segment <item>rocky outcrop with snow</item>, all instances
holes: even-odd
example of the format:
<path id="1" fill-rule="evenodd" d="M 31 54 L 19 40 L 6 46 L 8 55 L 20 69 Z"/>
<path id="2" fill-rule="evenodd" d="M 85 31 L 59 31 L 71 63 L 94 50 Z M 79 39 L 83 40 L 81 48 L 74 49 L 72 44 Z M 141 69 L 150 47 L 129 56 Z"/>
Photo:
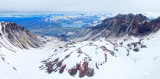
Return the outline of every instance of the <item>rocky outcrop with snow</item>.
<path id="1" fill-rule="evenodd" d="M 33 34 L 28 30 L 23 27 L 20 26 L 14 23 L 6 22 L 0 22 L 0 64 L 1 66 L 0 71 L 0 75 L 1 75 L 3 79 L 10 79 L 9 75 L 13 77 L 11 79 L 13 78 L 18 79 L 17 72 L 15 71 L 17 71 L 16 67 L 11 64 L 13 62 L 8 61 L 7 59 L 9 55 L 16 53 L 21 51 L 21 53 L 23 49 L 36 48 L 40 47 L 44 44 L 43 43 L 37 36 Z M 6 71 L 7 71 L 7 74 L 3 72 Z"/>
<path id="2" fill-rule="evenodd" d="M 149 42 L 155 38 L 157 40 L 159 39 L 159 35 L 158 37 L 152 34 L 157 33 L 160 27 L 160 19 L 158 18 L 154 20 L 151 21 L 146 17 L 140 14 L 134 15 L 133 14 L 123 15 L 120 14 L 116 16 L 112 18 L 107 19 L 102 22 L 102 24 L 96 26 L 81 30 L 81 31 L 76 33 L 76 34 L 73 38 L 77 37 L 78 41 L 72 41 L 62 46 L 53 49 L 52 54 L 47 58 L 41 62 L 42 64 L 39 68 L 46 71 L 46 73 L 51 74 L 56 74 L 58 73 L 62 75 L 62 76 L 67 73 L 74 78 L 82 78 L 86 79 L 89 77 L 96 79 L 102 76 L 103 79 L 109 78 L 110 79 L 118 79 L 118 77 L 115 78 L 111 77 L 107 77 L 104 75 L 106 71 L 108 75 L 107 69 L 111 68 L 110 72 L 114 71 L 113 67 L 106 68 L 115 60 L 112 60 L 112 58 L 119 61 L 117 66 L 111 65 L 118 68 L 118 64 L 120 67 L 121 62 L 126 62 L 130 65 L 131 64 L 136 67 L 131 67 L 133 68 L 138 71 L 133 72 L 132 75 L 144 71 L 138 70 L 140 69 L 137 70 L 137 65 L 142 67 L 142 62 L 147 62 L 147 56 L 143 58 L 143 54 L 144 56 L 146 51 L 148 54 L 147 50 L 154 53 L 154 55 L 159 55 L 157 52 L 151 51 Z M 135 77 L 139 77 L 134 79 L 139 79 L 144 78 L 144 73 L 140 74 L 142 75 L 137 76 Z M 131 77 L 124 77 L 124 78 L 118 74 L 119 77 L 121 77 L 120 79 L 127 79 Z M 120 73 L 127 74 L 126 72 L 120 71 Z M 160 64 L 156 64 L 156 68 L 160 66 Z M 152 56 L 150 61 L 154 60 L 154 56 L 153 58 Z M 128 67 L 129 66 L 125 64 L 124 67 Z M 87 40 L 85 41 L 80 41 L 82 40 Z M 154 36 L 156 37 L 152 37 L 152 35 Z M 149 64 L 144 63 L 147 65 Z M 156 44 L 155 41 L 154 44 Z M 156 50 L 158 50 L 157 47 Z M 157 72 L 160 73 L 160 71 Z M 157 35 L 160 33 L 156 34 Z M 108 39 L 111 38 L 113 39 Z M 93 40 L 88 40 L 91 39 Z M 101 69 L 100 71 L 98 70 Z M 154 68 L 153 71 L 154 73 Z M 129 75 L 124 75 L 127 76 Z"/>
<path id="3" fill-rule="evenodd" d="M 160 22 L 159 18 L 152 20 L 152 21 L 150 20 L 146 17 L 141 14 L 133 15 L 134 14 L 130 14 L 124 15 L 120 14 L 116 16 L 111 18 L 105 19 L 101 24 L 94 27 L 91 27 L 84 29 L 81 30 L 76 32 L 73 36 L 74 37 L 70 37 L 72 38 L 80 40 L 84 40 L 93 39 L 101 37 L 108 38 L 118 37 L 127 36 L 143 36 L 148 35 L 155 32 L 159 30 L 160 26 Z"/>
<path id="4" fill-rule="evenodd" d="M 18 25 L 14 23 L 5 22 L 1 22 L 0 25 L 0 37 L 1 41 L 0 44 L 5 47 L 7 47 L 5 46 L 10 44 L 7 44 L 7 42 L 11 44 L 16 47 L 18 47 L 22 49 L 27 49 L 31 47 L 32 48 L 36 48 L 42 46 L 42 43 L 40 39 L 39 41 L 39 38 L 35 35 L 30 32 L 30 31 L 25 28 Z M 10 46 L 8 49 L 9 49 L 12 47 Z"/>
<path id="5" fill-rule="evenodd" d="M 72 42 L 68 43 L 65 45 L 54 49 L 53 54 L 54 55 L 49 56 L 49 58 L 45 60 L 42 61 L 43 65 L 39 67 L 41 68 L 39 69 L 45 69 L 47 73 L 58 72 L 56 73 L 63 74 L 63 72 L 68 72 L 71 76 L 75 76 L 77 73 L 80 78 L 81 78 L 85 76 L 91 77 L 95 75 L 96 74 L 95 70 L 100 68 L 102 65 L 106 64 L 108 60 L 107 58 L 111 56 L 112 57 L 119 57 L 119 53 L 120 54 L 124 56 L 129 56 L 130 54 L 130 52 L 138 52 L 142 49 L 147 48 L 147 47 L 144 43 L 143 39 L 137 39 L 134 41 L 127 41 L 130 39 L 125 39 L 118 41 L 120 40 L 114 40 L 101 39 L 92 41 L 76 42 Z"/>

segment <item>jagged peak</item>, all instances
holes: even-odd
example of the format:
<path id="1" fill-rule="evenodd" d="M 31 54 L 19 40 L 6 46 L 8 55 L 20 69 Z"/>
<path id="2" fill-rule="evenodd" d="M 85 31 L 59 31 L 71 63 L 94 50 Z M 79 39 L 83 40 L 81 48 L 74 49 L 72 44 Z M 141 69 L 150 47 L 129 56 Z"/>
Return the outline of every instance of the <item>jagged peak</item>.
<path id="1" fill-rule="evenodd" d="M 135 14 L 137 15 L 130 13 L 128 14 L 119 14 L 112 18 L 116 19 L 114 18 L 118 19 L 116 18 L 122 18 L 122 19 L 127 17 L 130 18 L 139 18 L 137 17 L 141 18 L 148 19 L 147 17 L 142 14 Z"/>
<path id="2" fill-rule="evenodd" d="M 83 31 L 83 33 L 76 33 L 76 36 L 78 37 L 77 35 L 80 35 L 81 36 L 83 40 L 96 39 L 94 38 L 104 37 L 106 38 L 111 37 L 111 38 L 115 37 L 132 36 L 145 36 L 158 31 L 160 27 L 160 18 L 158 18 L 154 20 L 150 21 L 147 17 L 141 14 L 136 14 L 136 15 L 131 13 L 129 14 L 118 14 L 117 16 L 105 19 L 101 24 L 94 27 L 86 28 L 86 31 L 88 32 Z"/>

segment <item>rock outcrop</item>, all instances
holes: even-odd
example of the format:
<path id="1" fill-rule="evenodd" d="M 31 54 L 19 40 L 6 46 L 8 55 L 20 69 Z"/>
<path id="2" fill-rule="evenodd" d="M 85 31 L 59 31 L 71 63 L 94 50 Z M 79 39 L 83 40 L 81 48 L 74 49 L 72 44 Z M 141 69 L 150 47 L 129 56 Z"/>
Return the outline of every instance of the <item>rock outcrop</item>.
<path id="1" fill-rule="evenodd" d="M 5 41 L 7 40 L 8 41 L 13 45 L 22 49 L 28 49 L 29 47 L 34 48 L 36 48 L 42 46 L 43 43 L 42 42 L 37 36 L 33 34 L 28 30 L 25 28 L 14 23 L 8 22 L 1 22 L 0 25 L 0 35 L 1 39 L 5 40 Z"/>
<path id="2" fill-rule="evenodd" d="M 143 36 L 148 35 L 155 32 L 159 30 L 160 26 L 160 17 L 156 19 L 151 21 L 152 20 L 150 20 L 146 17 L 141 14 L 133 15 L 135 14 L 129 14 L 125 15 L 119 14 L 117 16 L 110 18 L 104 20 L 101 24 L 94 27 L 89 27 L 85 29 L 80 30 L 75 33 L 71 38 L 75 39 L 73 38 L 79 39 L 80 36 L 81 38 L 81 40 L 95 39 L 96 38 L 103 37 L 107 38 L 112 37 L 118 37 L 127 36 L 125 35 L 130 36 Z"/>

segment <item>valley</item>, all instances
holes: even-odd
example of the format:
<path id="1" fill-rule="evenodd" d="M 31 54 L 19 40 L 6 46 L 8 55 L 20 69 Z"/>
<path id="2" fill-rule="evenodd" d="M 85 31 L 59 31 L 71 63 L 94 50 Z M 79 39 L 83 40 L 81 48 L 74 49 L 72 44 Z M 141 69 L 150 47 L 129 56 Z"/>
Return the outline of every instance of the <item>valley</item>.
<path id="1" fill-rule="evenodd" d="M 76 31 L 71 33 L 70 35 L 63 33 L 60 36 L 40 34 L 35 34 L 28 30 L 27 28 L 13 22 L 6 22 L 4 21 L 0 22 L 0 74 L 2 79 L 63 79 L 155 79 L 160 78 L 159 73 L 160 75 L 160 55 L 159 50 L 160 44 L 159 42 L 160 38 L 159 34 L 160 24 L 160 17 L 151 20 L 147 17 L 141 14 L 119 14 L 113 17 L 104 19 L 101 24 L 101 22 L 92 26 L 76 29 Z M 44 28 L 40 27 L 38 30 L 42 29 L 40 32 L 44 32 L 43 30 L 49 30 L 53 32 L 58 30 L 52 27 L 48 27 Z M 53 21 L 53 15 L 49 20 L 54 22 L 60 20 L 54 19 Z M 55 27 L 64 32 L 66 31 L 60 27 Z M 73 18 L 66 22 L 66 23 L 70 22 Z M 55 34 L 60 34 L 60 31 Z M 64 27 L 68 29 L 70 27 Z M 60 17 L 64 19 L 65 21 L 64 17 Z M 33 30 L 37 31 L 36 29 Z"/>
<path id="2" fill-rule="evenodd" d="M 115 48 L 119 50 L 116 52 L 111 44 L 103 39 L 99 40 L 94 43 L 93 41 L 84 42 L 84 45 L 78 45 L 78 43 L 77 44 L 78 47 L 83 47 L 81 50 L 90 56 L 92 60 L 93 58 L 95 59 L 90 62 L 89 61 L 89 66 L 93 67 L 94 69 L 94 76 L 92 77 L 88 77 L 86 76 L 82 78 L 85 79 L 94 79 L 101 78 L 101 79 L 105 78 L 118 79 L 116 78 L 125 79 L 129 78 L 132 79 L 139 79 L 144 78 L 148 79 L 149 78 L 156 79 L 159 77 L 160 69 L 159 70 L 160 64 L 158 63 L 160 60 L 160 55 L 158 51 L 156 51 L 159 47 L 159 43 L 158 43 L 160 39 L 158 34 L 153 36 L 155 37 L 150 37 L 148 41 L 148 39 L 144 39 L 143 42 L 147 47 L 148 48 L 143 48 L 139 51 L 137 52 L 130 50 L 128 57 L 127 55 L 127 51 L 125 48 L 121 47 L 117 47 Z M 52 79 L 58 79 L 56 78 L 65 79 L 63 78 L 72 79 L 78 79 L 79 77 L 78 72 L 73 76 L 69 75 L 67 71 L 68 69 L 63 72 L 63 74 L 59 74 L 59 72 L 53 72 L 49 74 L 45 71 L 39 68 L 42 64 L 42 60 L 45 60 L 51 57 L 50 61 L 54 59 L 58 56 L 58 57 L 63 58 L 67 53 L 68 55 L 69 51 L 63 54 L 63 50 L 62 52 L 57 52 L 57 56 L 53 57 L 52 56 L 54 51 L 61 46 L 65 45 L 65 43 L 61 43 L 54 40 L 55 41 L 49 42 L 43 47 L 35 49 L 32 48 L 28 50 L 23 50 L 19 49 L 18 48 L 16 53 L 12 52 L 8 53 L 1 53 L 5 59 L 5 62 L 3 61 L 0 63 L 4 63 L 8 62 L 10 64 L 9 69 L 11 69 L 6 71 L 6 70 L 3 66 L 3 64 L 1 64 L 1 68 L 5 69 L 7 76 L 11 76 L 8 78 L 3 77 L 6 79 L 45 79 L 43 78 Z M 110 44 L 106 47 L 113 51 L 115 56 L 110 55 L 108 52 L 107 56 L 107 60 L 105 64 L 101 65 L 100 64 L 104 62 L 105 62 L 105 57 L 103 53 L 98 51 L 104 51 L 100 48 L 98 48 L 96 55 L 95 48 L 91 46 L 93 45 L 86 46 L 85 44 L 90 44 L 90 42 L 92 42 L 97 45 L 101 45 L 95 43 L 101 43 L 98 41 L 100 41 L 104 42 L 100 44 L 104 45 L 106 41 L 106 43 Z M 68 67 L 65 68 L 71 68 L 75 65 L 74 63 L 78 62 L 82 59 L 83 62 L 83 53 L 82 54 L 80 58 L 76 59 L 77 56 L 75 51 L 72 56 L 69 57 L 68 61 L 67 58 L 65 62 Z M 132 39 L 123 43 L 124 46 L 129 43 L 135 42 L 140 40 L 133 38 Z M 95 63 L 99 63 L 98 69 L 97 70 Z M 117 41 L 116 43 L 121 43 L 122 39 L 121 41 Z M 71 51 L 75 49 L 71 45 L 72 49 Z M 17 69 L 15 70 L 14 70 L 11 66 L 15 68 Z M 156 48 L 152 46 L 157 46 Z"/>

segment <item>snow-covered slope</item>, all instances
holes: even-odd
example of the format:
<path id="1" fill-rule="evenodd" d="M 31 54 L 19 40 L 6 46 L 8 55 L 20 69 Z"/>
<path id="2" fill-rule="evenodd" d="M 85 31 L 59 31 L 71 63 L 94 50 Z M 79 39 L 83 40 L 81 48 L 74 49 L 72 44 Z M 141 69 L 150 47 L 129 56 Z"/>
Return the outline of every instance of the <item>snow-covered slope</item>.
<path id="1" fill-rule="evenodd" d="M 160 32 L 158 31 L 157 33 L 153 33 L 149 35 L 142 38 L 134 37 L 133 36 L 113 39 L 108 39 L 102 38 L 93 40 L 83 41 L 75 41 L 64 43 L 66 42 L 62 42 L 55 38 L 47 37 L 41 38 L 41 40 L 48 41 L 44 46 L 44 47 L 35 48 L 31 48 L 28 50 L 24 50 L 13 45 L 7 38 L 2 35 L 1 34 L 0 41 L 0 79 L 80 79 L 78 78 L 85 79 L 158 79 L 160 78 L 159 73 L 160 75 L 160 55 L 159 51 L 160 43 Z"/>
<path id="2" fill-rule="evenodd" d="M 0 76 L 1 74 L 0 78 L 3 79 L 18 79 L 18 77 L 17 73 L 12 67 L 7 64 L 9 63 L 4 62 L 4 59 L 0 57 Z"/>
<path id="3" fill-rule="evenodd" d="M 133 37 L 127 40 L 127 39 L 110 40 L 102 39 L 92 41 L 76 42 L 68 43 L 64 45 L 58 41 L 55 40 L 51 42 L 48 42 L 44 47 L 36 49 L 24 50 L 20 50 L 19 49 L 17 53 L 12 53 L 5 56 L 5 61 L 1 59 L 0 60 L 0 74 L 2 79 L 58 79 L 56 78 L 63 79 L 79 79 L 81 76 L 81 79 L 136 79 L 158 79 L 160 78 L 159 73 L 160 75 L 160 66 L 159 61 L 160 63 L 159 42 L 160 38 L 159 33 L 154 34 L 156 35 L 151 35 L 147 37 L 139 39 L 140 38 L 135 38 Z M 54 63 L 50 63 L 53 62 L 56 58 L 60 58 Z M 52 70 L 52 73 L 48 74 L 48 70 Z M 63 73 L 59 73 L 62 72 L 63 68 L 65 68 L 64 69 Z M 56 68 L 57 72 L 53 71 Z M 17 68 L 16 69 L 15 71 L 13 67 Z M 78 72 L 75 74 L 76 70 Z M 1 53 L 2 53 L 2 49 L 1 48 Z M 78 63 L 79 67 L 77 68 Z M 7 64 L 7 62 L 9 63 L 11 64 Z M 139 51 L 137 49 L 138 47 Z M 2 54 L 0 55 L 3 56 Z M 62 66 L 61 64 L 62 61 Z M 52 65 L 55 64 L 54 66 Z M 45 70 L 40 70 L 43 69 Z"/>
<path id="4" fill-rule="evenodd" d="M 53 55 L 49 56 L 47 59 L 42 61 L 43 65 L 39 67 L 41 68 L 39 69 L 45 70 L 48 74 L 52 75 L 56 78 L 58 78 L 59 74 L 61 76 L 67 76 L 68 79 L 75 78 L 80 78 L 89 79 L 87 78 L 95 79 L 99 79 L 97 78 L 104 79 L 155 79 L 160 78 L 160 76 L 157 75 L 160 74 L 160 63 L 159 65 L 160 59 L 159 46 L 160 42 L 159 44 L 160 37 L 158 32 L 156 35 L 151 35 L 147 37 L 141 38 L 137 38 L 133 37 L 126 39 L 127 38 L 121 39 L 114 39 L 110 40 L 106 39 L 101 39 L 94 41 L 75 42 L 67 43 L 66 45 L 58 47 L 53 50 Z"/>
<path id="5" fill-rule="evenodd" d="M 4 22 L 0 22 L 0 65 L 1 65 L 0 69 L 0 73 L 1 77 L 0 78 L 5 79 L 18 79 L 19 77 L 17 73 L 17 68 L 11 64 L 13 62 L 8 60 L 8 56 L 14 54 L 22 52 L 22 54 L 24 50 L 29 49 L 36 48 L 42 46 L 42 42 L 41 41 L 38 37 L 34 35 L 26 29 L 25 28 L 18 25 L 14 23 Z M 15 60 L 13 59 L 15 58 L 11 59 L 11 60 Z"/>
<path id="6" fill-rule="evenodd" d="M 26 49 L 21 49 L 17 47 L 12 46 L 16 52 L 11 51 L 7 49 L 3 46 L 0 46 L 0 79 L 43 79 L 48 78 L 46 79 L 51 78 L 49 79 L 53 78 L 49 76 L 39 69 L 39 67 L 41 64 L 40 62 L 45 58 L 49 56 L 50 54 L 51 56 L 50 52 L 53 48 L 58 46 L 64 43 L 62 41 L 61 43 L 58 39 L 50 37 L 45 37 L 47 38 L 39 38 L 46 42 L 43 47 Z M 6 46 L 8 46 L 7 44 Z"/>

